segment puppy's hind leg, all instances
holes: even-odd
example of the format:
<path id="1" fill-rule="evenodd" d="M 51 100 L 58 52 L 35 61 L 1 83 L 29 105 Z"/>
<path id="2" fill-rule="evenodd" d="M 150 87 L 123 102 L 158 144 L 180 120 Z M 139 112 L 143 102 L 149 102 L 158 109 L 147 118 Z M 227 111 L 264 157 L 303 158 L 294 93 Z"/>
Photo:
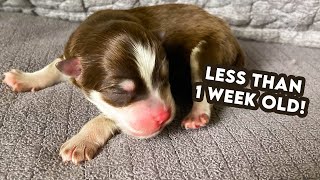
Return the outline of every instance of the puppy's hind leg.
<path id="1" fill-rule="evenodd" d="M 205 126 L 209 121 L 211 112 L 212 105 L 207 102 L 206 100 L 206 96 L 203 96 L 203 101 L 199 102 L 194 101 L 193 104 L 192 108 L 190 112 L 183 120 L 181 126 L 187 129 L 197 129 L 197 128 Z M 201 72 L 199 71 L 203 70 L 199 68 L 200 64 L 199 63 L 199 54 L 202 53 L 202 46 L 207 43 L 205 41 L 201 41 L 192 51 L 190 57 L 191 77 L 192 83 L 197 82 L 202 82 L 201 76 Z"/>
<path id="2" fill-rule="evenodd" d="M 201 41 L 192 51 L 190 56 L 190 60 L 191 72 L 192 83 L 198 82 L 202 82 L 202 77 L 204 77 L 205 71 L 205 67 L 209 65 L 211 66 L 220 65 L 225 65 L 242 67 L 244 64 L 244 55 L 240 48 L 240 47 L 236 40 L 230 34 L 227 39 L 219 40 L 219 41 L 215 38 L 208 38 L 207 41 Z M 201 127 L 206 125 L 209 121 L 211 113 L 212 105 L 207 102 L 206 95 L 201 102 L 194 102 L 193 106 L 191 111 L 182 122 L 182 126 L 188 129 L 193 129 Z"/>
<path id="3" fill-rule="evenodd" d="M 30 73 L 26 72 L 23 72 L 19 70 L 13 69 L 11 71 L 4 73 L 5 77 L 3 81 L 3 83 L 7 84 L 8 86 L 12 88 L 13 91 L 20 92 L 33 91 L 40 90 L 66 80 L 69 79 L 57 69 L 56 66 L 57 63 L 63 60 L 62 58 L 57 58 L 51 63 L 42 69 L 35 72 Z"/>

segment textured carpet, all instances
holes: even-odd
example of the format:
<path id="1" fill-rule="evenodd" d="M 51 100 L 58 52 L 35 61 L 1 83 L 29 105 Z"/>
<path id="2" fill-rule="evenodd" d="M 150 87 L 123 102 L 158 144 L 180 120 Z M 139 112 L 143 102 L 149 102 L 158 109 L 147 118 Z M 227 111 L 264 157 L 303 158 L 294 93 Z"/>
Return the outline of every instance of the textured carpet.
<path id="1" fill-rule="evenodd" d="M 96 108 L 83 98 L 79 91 L 66 82 L 34 93 L 12 93 L 9 88 L 1 83 L 0 88 L 0 179 L 149 179 L 292 179 L 320 179 L 320 124 L 319 119 L 320 99 L 320 65 L 319 61 L 320 49 L 303 48 L 285 45 L 240 41 L 242 46 L 248 55 L 248 68 L 304 76 L 306 80 L 305 96 L 310 99 L 309 115 L 305 118 L 301 118 L 257 111 L 226 107 L 218 107 L 213 122 L 206 127 L 198 130 L 187 131 L 180 128 L 178 120 L 171 124 L 157 137 L 145 140 L 138 140 L 120 133 L 110 140 L 93 160 L 79 166 L 62 163 L 58 153 L 61 144 L 77 132 L 87 120 L 98 114 Z M 21 14 L 0 13 L 0 74 L 15 67 L 25 71 L 34 71 L 40 69 L 61 54 L 65 41 L 78 24 L 64 21 Z"/>

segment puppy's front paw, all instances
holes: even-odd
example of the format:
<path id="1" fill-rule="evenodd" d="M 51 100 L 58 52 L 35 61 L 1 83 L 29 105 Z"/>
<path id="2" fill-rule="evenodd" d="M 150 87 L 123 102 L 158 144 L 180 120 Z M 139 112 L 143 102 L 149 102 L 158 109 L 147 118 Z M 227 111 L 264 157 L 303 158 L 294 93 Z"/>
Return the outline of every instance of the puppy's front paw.
<path id="1" fill-rule="evenodd" d="M 185 128 L 186 129 L 196 129 L 205 126 L 209 121 L 209 115 L 205 113 L 201 112 L 195 112 L 191 111 L 190 114 L 185 117 L 181 124 L 181 126 Z"/>
<path id="2" fill-rule="evenodd" d="M 36 79 L 33 79 L 30 75 L 19 70 L 13 69 L 9 72 L 4 73 L 5 79 L 4 77 L 3 83 L 7 84 L 8 86 L 12 88 L 13 91 L 18 92 L 33 91 L 33 92 L 39 89 L 40 88 L 36 86 Z"/>
<path id="3" fill-rule="evenodd" d="M 90 140 L 88 137 L 77 134 L 63 144 L 60 149 L 60 155 L 62 158 L 63 162 L 71 161 L 75 164 L 78 164 L 83 161 L 90 160 L 92 159 L 100 147 L 98 144 Z"/>

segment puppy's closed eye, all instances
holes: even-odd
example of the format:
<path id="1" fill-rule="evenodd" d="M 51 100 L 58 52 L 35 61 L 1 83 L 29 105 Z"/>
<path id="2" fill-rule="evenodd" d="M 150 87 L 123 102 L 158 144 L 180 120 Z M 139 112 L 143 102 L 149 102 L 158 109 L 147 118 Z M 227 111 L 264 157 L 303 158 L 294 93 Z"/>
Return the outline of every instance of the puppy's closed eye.
<path id="1" fill-rule="evenodd" d="M 104 95 L 104 99 L 110 103 L 114 105 L 119 107 L 127 105 L 134 97 L 135 95 L 135 85 L 133 81 L 131 80 L 125 80 L 120 83 L 113 86 L 107 88 L 100 92 Z"/>

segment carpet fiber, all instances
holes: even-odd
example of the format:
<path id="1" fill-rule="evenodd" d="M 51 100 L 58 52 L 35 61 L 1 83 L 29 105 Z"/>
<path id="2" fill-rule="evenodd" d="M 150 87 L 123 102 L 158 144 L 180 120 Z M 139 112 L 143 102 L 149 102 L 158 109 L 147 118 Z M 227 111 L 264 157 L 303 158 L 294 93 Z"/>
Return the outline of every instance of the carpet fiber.
<path id="1" fill-rule="evenodd" d="M 123 134 L 118 134 L 107 143 L 93 160 L 79 166 L 62 163 L 58 153 L 61 144 L 73 135 L 77 133 L 87 120 L 99 114 L 96 108 L 83 98 L 82 94 L 70 84 L 64 83 L 33 93 L 14 93 L 4 84 L 0 84 L 0 179 L 157 179 L 306 179 L 320 179 L 320 124 L 319 119 L 320 99 L 320 65 L 319 61 L 320 49 L 313 49 L 276 44 L 272 44 L 244 41 L 240 41 L 241 45 L 248 55 L 248 68 L 304 76 L 306 79 L 305 96 L 310 99 L 309 113 L 306 118 L 302 118 L 258 111 L 226 107 L 217 107 L 212 122 L 206 127 L 196 130 L 183 130 L 179 125 L 182 114 L 185 108 L 180 108 L 177 120 L 170 125 L 157 137 L 145 140 L 138 140 Z M 0 74 L 14 68 L 30 72 L 40 69 L 62 53 L 64 44 L 70 34 L 78 24 L 64 21 L 22 14 L 0 13 Z"/>

